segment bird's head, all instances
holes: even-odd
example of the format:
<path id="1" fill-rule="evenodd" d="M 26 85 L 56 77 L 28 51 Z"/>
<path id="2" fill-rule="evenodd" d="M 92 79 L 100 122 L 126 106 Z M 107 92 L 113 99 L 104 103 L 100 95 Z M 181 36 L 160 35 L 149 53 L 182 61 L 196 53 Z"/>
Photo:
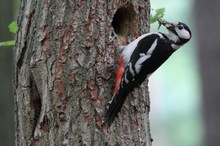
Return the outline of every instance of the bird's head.
<path id="1" fill-rule="evenodd" d="M 185 24 L 181 22 L 168 22 L 164 20 L 160 19 L 158 19 L 159 24 L 159 28 L 162 25 L 166 27 L 169 32 L 169 34 L 167 35 L 170 40 L 174 42 L 172 43 L 177 46 L 175 47 L 178 48 L 183 45 L 191 39 L 192 35 L 190 30 L 188 26 Z"/>

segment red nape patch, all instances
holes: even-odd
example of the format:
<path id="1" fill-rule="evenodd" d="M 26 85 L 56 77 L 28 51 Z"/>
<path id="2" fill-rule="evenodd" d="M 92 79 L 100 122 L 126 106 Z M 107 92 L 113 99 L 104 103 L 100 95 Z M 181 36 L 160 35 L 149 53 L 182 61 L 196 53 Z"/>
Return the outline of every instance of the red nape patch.
<path id="1" fill-rule="evenodd" d="M 119 66 L 116 73 L 116 81 L 113 93 L 113 95 L 115 95 L 118 89 L 122 78 L 124 73 L 124 63 L 123 58 L 120 54 L 118 62 Z"/>

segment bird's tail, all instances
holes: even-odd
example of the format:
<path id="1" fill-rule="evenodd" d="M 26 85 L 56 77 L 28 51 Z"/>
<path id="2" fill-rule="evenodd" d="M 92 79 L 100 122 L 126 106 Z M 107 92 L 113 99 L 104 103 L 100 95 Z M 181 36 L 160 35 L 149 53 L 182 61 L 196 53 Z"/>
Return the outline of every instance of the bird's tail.
<path id="1" fill-rule="evenodd" d="M 126 94 L 125 96 L 124 93 L 120 91 L 120 88 L 119 91 L 114 95 L 113 95 L 112 99 L 109 104 L 109 106 L 106 112 L 105 117 L 105 122 L 108 126 L 109 128 L 116 117 L 117 115 L 120 111 L 126 98 Z"/>

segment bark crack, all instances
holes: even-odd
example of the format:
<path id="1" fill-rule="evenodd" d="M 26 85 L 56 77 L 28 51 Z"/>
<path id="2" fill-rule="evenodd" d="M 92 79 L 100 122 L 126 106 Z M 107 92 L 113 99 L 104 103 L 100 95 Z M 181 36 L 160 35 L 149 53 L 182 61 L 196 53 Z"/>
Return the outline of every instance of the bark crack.
<path id="1" fill-rule="evenodd" d="M 33 122 L 34 120 L 33 132 L 33 136 L 36 134 L 34 134 L 36 130 L 36 129 L 39 119 L 42 106 L 42 103 L 39 91 L 38 92 L 37 86 L 34 79 L 33 75 L 31 72 L 30 79 L 30 84 L 32 88 L 31 89 L 31 95 L 30 104 L 31 104 L 34 116 Z"/>

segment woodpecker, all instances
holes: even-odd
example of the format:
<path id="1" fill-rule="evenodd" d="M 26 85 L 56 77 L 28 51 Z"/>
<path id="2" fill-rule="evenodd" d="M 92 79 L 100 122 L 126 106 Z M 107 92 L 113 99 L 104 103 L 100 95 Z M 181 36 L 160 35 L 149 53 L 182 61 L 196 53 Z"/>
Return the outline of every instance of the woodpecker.
<path id="1" fill-rule="evenodd" d="M 139 87 L 144 80 L 148 77 L 166 61 L 175 51 L 186 43 L 190 40 L 192 36 L 189 27 L 185 24 L 181 22 L 170 22 L 160 19 L 159 20 L 159 29 L 161 25 L 165 26 L 168 31 L 168 35 L 160 32 L 156 32 L 148 33 L 142 35 L 135 40 L 128 44 L 121 52 L 119 56 L 119 65 L 116 76 L 116 81 L 114 90 L 113 95 L 106 112 L 105 119 L 105 123 L 110 127 L 115 118 L 120 111 L 126 98 L 130 92 L 132 92 L 135 87 Z"/>

